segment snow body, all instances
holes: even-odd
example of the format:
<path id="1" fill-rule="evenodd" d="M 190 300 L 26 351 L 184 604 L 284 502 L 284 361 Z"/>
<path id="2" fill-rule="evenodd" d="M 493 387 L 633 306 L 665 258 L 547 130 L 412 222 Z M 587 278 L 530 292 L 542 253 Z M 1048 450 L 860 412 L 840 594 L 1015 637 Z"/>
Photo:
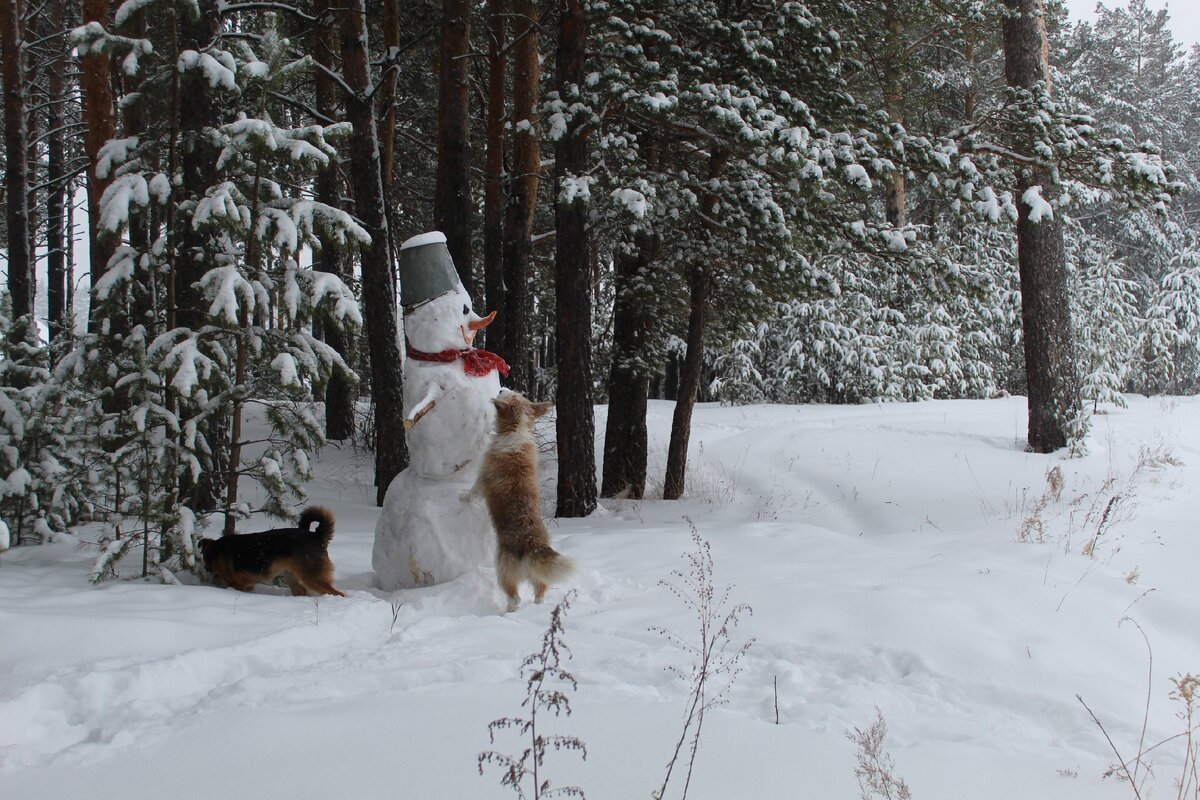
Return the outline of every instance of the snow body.
<path id="1" fill-rule="evenodd" d="M 494 408 L 490 402 L 500 392 L 500 375 L 493 370 L 482 376 L 469 375 L 461 361 L 442 362 L 421 360 L 410 356 L 404 366 L 404 397 L 405 419 L 410 419 L 431 400 L 435 405 L 410 428 L 407 435 L 411 467 L 428 478 L 448 477 L 465 469 L 484 452 L 494 427 Z M 470 323 L 480 324 L 481 318 L 473 313 L 469 296 L 462 288 L 417 307 L 405 315 L 404 326 L 410 348 L 423 353 L 439 353 L 471 347 L 476 332 L 469 328 Z"/>
<path id="2" fill-rule="evenodd" d="M 454 354 L 471 350 L 476 333 L 495 317 L 482 318 L 473 312 L 469 295 L 457 280 L 452 290 L 405 310 L 404 327 L 410 352 L 404 367 L 404 404 L 410 464 L 389 486 L 375 531 L 372 562 L 380 586 L 388 590 L 438 584 L 457 578 L 475 567 L 494 564 L 495 536 L 484 504 L 461 499 L 472 486 L 495 423 L 491 400 L 500 392 L 500 376 L 494 368 L 481 375 L 471 374 Z M 406 247 L 444 244 L 444 239 L 426 233 L 405 243 Z M 420 354 L 443 354 L 447 361 L 424 360 Z"/>
<path id="3" fill-rule="evenodd" d="M 448 477 L 434 478 L 423 476 L 411 466 L 399 474 L 390 485 L 376 524 L 372 558 L 372 564 L 379 586 L 389 590 L 434 585 L 450 581 L 480 566 L 492 565 L 495 559 L 496 543 L 486 506 L 479 502 L 463 502 L 461 498 L 473 485 L 477 466 L 473 461 L 468 468 Z"/>

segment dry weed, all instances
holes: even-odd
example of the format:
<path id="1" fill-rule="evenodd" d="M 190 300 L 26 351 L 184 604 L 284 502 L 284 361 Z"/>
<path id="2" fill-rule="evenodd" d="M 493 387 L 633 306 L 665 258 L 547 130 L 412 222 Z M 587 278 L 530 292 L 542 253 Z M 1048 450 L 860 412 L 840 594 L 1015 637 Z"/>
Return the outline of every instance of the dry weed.
<path id="1" fill-rule="evenodd" d="M 856 745 L 857 766 L 855 772 L 859 787 L 860 800 L 911 800 L 910 790 L 905 781 L 895 774 L 895 765 L 891 756 L 884 748 L 887 726 L 880 710 L 876 707 L 876 719 L 866 731 L 858 728 L 846 732 L 847 738 Z"/>

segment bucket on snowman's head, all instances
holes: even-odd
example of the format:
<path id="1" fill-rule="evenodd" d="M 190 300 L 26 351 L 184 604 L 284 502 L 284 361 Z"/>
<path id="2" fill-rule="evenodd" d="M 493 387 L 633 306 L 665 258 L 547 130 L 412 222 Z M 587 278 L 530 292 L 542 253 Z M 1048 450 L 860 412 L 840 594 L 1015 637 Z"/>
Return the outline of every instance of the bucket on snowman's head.
<path id="1" fill-rule="evenodd" d="M 461 282 L 446 243 L 446 236 L 437 230 L 412 237 L 400 245 L 399 270 L 401 305 L 407 308 L 418 305 L 461 288 Z"/>

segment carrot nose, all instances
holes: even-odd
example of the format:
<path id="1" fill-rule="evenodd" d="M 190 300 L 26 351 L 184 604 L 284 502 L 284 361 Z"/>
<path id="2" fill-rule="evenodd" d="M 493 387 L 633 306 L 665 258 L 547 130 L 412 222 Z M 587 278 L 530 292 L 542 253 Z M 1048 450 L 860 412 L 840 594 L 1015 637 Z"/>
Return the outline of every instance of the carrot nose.
<path id="1" fill-rule="evenodd" d="M 487 327 L 494 319 L 496 315 L 497 311 L 492 311 L 488 316 L 471 321 L 468 322 L 468 328 L 473 331 L 481 330 Z"/>

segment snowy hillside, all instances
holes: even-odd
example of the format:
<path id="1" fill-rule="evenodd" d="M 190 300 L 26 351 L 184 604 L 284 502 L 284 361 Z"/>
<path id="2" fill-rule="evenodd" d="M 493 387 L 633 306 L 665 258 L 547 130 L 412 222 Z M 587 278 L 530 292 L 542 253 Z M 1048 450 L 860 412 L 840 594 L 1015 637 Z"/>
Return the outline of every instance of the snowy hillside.
<path id="1" fill-rule="evenodd" d="M 684 501 L 608 501 L 590 518 L 550 525 L 555 544 L 581 566 L 572 584 L 551 590 L 550 603 L 575 590 L 563 635 L 574 657 L 564 665 L 577 678 L 572 717 L 542 717 L 543 732 L 578 735 L 589 753 L 550 752 L 543 774 L 557 786 L 577 784 L 592 798 L 645 798 L 659 786 L 682 725 L 688 687 L 666 668 L 688 669 L 689 657 L 652 626 L 694 639 L 695 618 L 661 582 L 686 565 L 681 556 L 693 549 L 691 526 L 711 545 L 718 587 L 732 583 L 731 599 L 754 608 L 732 633 L 734 647 L 755 637 L 725 704 L 707 716 L 689 798 L 857 798 L 855 747 L 844 732 L 872 724 L 877 706 L 890 728 L 885 746 L 916 799 L 1132 798 L 1129 787 L 1101 777 L 1114 757 L 1076 695 L 1082 696 L 1127 758 L 1136 752 L 1147 697 L 1148 641 L 1153 653 L 1147 746 L 1181 731 L 1168 678 L 1200 667 L 1196 622 L 1200 601 L 1200 399 L 1130 399 L 1129 408 L 1095 417 L 1088 456 L 1074 460 L 1024 453 L 1025 399 L 849 406 L 697 407 Z M 488 741 L 488 722 L 522 712 L 521 660 L 539 648 L 552 606 L 527 603 L 508 616 L 491 569 L 434 588 L 385 593 L 374 588 L 370 564 L 375 518 L 369 457 L 329 446 L 320 455 L 310 497 L 336 512 L 335 583 L 349 597 L 297 598 L 264 586 L 251 596 L 205 586 L 167 586 L 120 579 L 94 588 L 86 580 L 95 553 L 69 540 L 0 554 L 0 798 L 497 798 L 511 796 L 494 768 L 476 769 L 481 750 L 519 753 L 523 745 L 508 731 Z M 1150 795 L 1173 798 L 1184 744 L 1180 739 L 1156 749 Z M 651 474 L 660 477 L 672 405 L 651 402 Z"/>

